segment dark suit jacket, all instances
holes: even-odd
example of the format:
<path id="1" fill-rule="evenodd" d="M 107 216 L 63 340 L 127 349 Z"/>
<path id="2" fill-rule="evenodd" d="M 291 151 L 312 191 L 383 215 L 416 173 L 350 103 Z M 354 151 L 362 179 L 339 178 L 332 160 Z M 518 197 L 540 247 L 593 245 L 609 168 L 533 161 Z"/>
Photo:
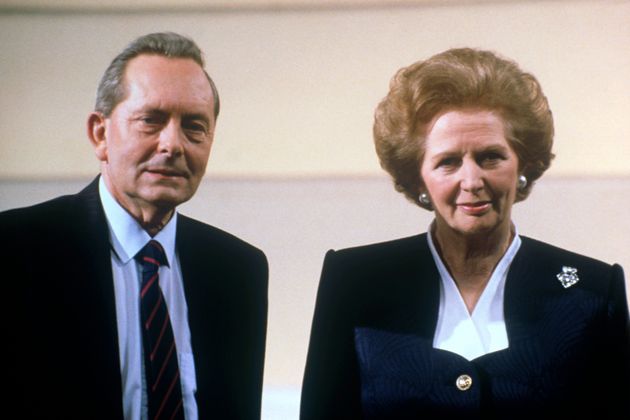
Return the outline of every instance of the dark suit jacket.
<path id="1" fill-rule="evenodd" d="M 505 286 L 504 307 L 509 348 L 482 356 L 471 361 L 451 352 L 431 348 L 438 315 L 440 278 L 428 247 L 426 234 L 399 240 L 328 253 L 325 259 L 313 322 L 302 392 L 301 419 L 412 418 L 484 418 L 546 418 L 555 413 L 566 419 L 574 415 L 607 418 L 620 411 L 620 418 L 630 418 L 630 332 L 623 274 L 620 265 L 613 266 L 523 237 L 522 245 L 511 265 Z M 578 283 L 565 289 L 556 276 L 564 266 L 577 268 Z M 456 386 L 456 378 L 467 373 L 472 379 L 471 389 L 461 392 Z"/>
<path id="2" fill-rule="evenodd" d="M 122 419 L 122 394 L 114 294 L 111 266 L 108 228 L 98 194 L 98 184 L 96 180 L 78 194 L 62 197 L 31 207 L 0 213 L 0 233 L 5 246 L 0 258 L 4 276 L 3 322 L 8 338 L 4 346 L 9 348 L 7 384 L 9 389 L 3 396 L 19 414 L 17 418 L 78 419 Z M 180 215 L 176 235 L 176 247 L 180 257 L 196 371 L 199 418 L 260 419 L 262 383 L 266 332 L 268 267 L 266 258 L 260 250 L 221 230 Z"/>

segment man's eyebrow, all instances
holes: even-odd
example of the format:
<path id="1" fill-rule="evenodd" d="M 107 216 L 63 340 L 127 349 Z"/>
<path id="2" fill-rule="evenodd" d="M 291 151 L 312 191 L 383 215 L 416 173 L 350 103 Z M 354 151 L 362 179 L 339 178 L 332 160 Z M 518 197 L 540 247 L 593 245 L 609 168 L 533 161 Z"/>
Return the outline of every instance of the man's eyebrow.
<path id="1" fill-rule="evenodd" d="M 188 114 L 184 114 L 181 119 L 192 120 L 201 120 L 208 123 L 210 122 L 210 118 L 205 114 L 201 113 L 192 113 Z"/>
<path id="2" fill-rule="evenodd" d="M 158 108 L 152 107 L 145 107 L 147 108 L 142 108 L 138 110 L 135 114 L 146 114 L 161 115 L 165 115 L 168 113 L 167 112 Z"/>
<path id="3" fill-rule="evenodd" d="M 200 113 L 186 113 L 182 115 L 186 118 L 205 119 L 208 119 L 208 117 L 206 114 Z"/>

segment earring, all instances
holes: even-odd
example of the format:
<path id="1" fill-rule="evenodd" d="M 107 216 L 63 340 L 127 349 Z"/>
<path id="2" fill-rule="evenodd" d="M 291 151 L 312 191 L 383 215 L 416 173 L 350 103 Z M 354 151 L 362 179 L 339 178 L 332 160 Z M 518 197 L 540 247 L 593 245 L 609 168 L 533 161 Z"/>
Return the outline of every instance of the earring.
<path id="1" fill-rule="evenodd" d="M 518 190 L 522 191 L 523 190 L 527 187 L 528 183 L 528 182 L 527 178 L 523 175 L 521 175 L 518 177 L 517 186 Z"/>
<path id="2" fill-rule="evenodd" d="M 419 196 L 419 202 L 423 205 L 428 207 L 431 206 L 431 202 L 429 197 L 428 194 L 427 194 L 423 192 Z"/>

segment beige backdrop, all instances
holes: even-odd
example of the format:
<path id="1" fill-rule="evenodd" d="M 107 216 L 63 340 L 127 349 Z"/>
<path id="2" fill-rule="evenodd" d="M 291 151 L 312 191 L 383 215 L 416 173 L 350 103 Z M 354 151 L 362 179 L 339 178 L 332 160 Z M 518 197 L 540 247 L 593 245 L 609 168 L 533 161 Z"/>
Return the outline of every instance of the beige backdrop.
<path id="1" fill-rule="evenodd" d="M 540 79 L 553 109 L 557 126 L 556 149 L 558 156 L 550 173 L 556 175 L 630 175 L 630 142 L 630 76 L 630 2 L 617 0 L 567 1 L 419 1 L 426 6 L 320 8 L 300 7 L 279 10 L 219 8 L 171 11 L 164 9 L 129 12 L 119 8 L 107 13 L 72 11 L 0 12 L 0 140 L 0 178 L 31 177 L 44 178 L 92 175 L 97 167 L 84 134 L 84 119 L 93 106 L 96 86 L 107 64 L 132 38 L 150 31 L 174 30 L 193 36 L 207 53 L 208 68 L 219 86 L 224 106 L 209 174 L 235 176 L 373 175 L 381 173 L 370 141 L 374 105 L 386 94 L 389 80 L 397 69 L 450 47 L 467 46 L 493 49 L 514 59 Z"/>
<path id="2" fill-rule="evenodd" d="M 630 272 L 630 139 L 630 2 L 617 0 L 531 1 L 379 1 L 343 0 L 333 7 L 309 0 L 238 0 L 233 2 L 190 0 L 177 9 L 162 6 L 169 0 L 144 0 L 127 9 L 121 1 L 81 2 L 77 0 L 60 1 L 53 7 L 37 0 L 0 2 L 0 210 L 32 203 L 63 193 L 76 192 L 99 171 L 85 135 L 85 118 L 92 107 L 99 78 L 112 57 L 134 37 L 152 31 L 174 30 L 191 36 L 205 49 L 209 70 L 217 82 L 222 96 L 222 112 L 207 177 L 196 198 L 182 207 L 183 212 L 236 233 L 263 249 L 269 257 L 271 273 L 268 348 L 265 377 L 264 419 L 296 419 L 299 390 L 320 266 L 326 250 L 411 235 L 425 230 L 431 214 L 414 208 L 395 192 L 378 166 L 371 139 L 372 113 L 377 102 L 386 94 L 389 79 L 398 68 L 450 47 L 469 46 L 493 49 L 515 59 L 539 78 L 549 98 L 557 126 L 555 151 L 558 157 L 529 200 L 516 206 L 514 218 L 522 233 L 611 262 L 619 262 Z"/>

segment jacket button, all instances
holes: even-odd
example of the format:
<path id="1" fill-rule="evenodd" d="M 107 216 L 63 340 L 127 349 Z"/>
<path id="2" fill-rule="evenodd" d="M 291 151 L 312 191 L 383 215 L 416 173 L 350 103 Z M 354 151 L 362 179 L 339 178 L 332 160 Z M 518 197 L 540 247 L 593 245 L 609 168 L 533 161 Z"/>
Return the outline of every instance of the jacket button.
<path id="1" fill-rule="evenodd" d="M 459 376 L 456 380 L 456 385 L 459 390 L 464 391 L 468 390 L 472 385 L 472 378 L 468 375 L 464 374 Z"/>

